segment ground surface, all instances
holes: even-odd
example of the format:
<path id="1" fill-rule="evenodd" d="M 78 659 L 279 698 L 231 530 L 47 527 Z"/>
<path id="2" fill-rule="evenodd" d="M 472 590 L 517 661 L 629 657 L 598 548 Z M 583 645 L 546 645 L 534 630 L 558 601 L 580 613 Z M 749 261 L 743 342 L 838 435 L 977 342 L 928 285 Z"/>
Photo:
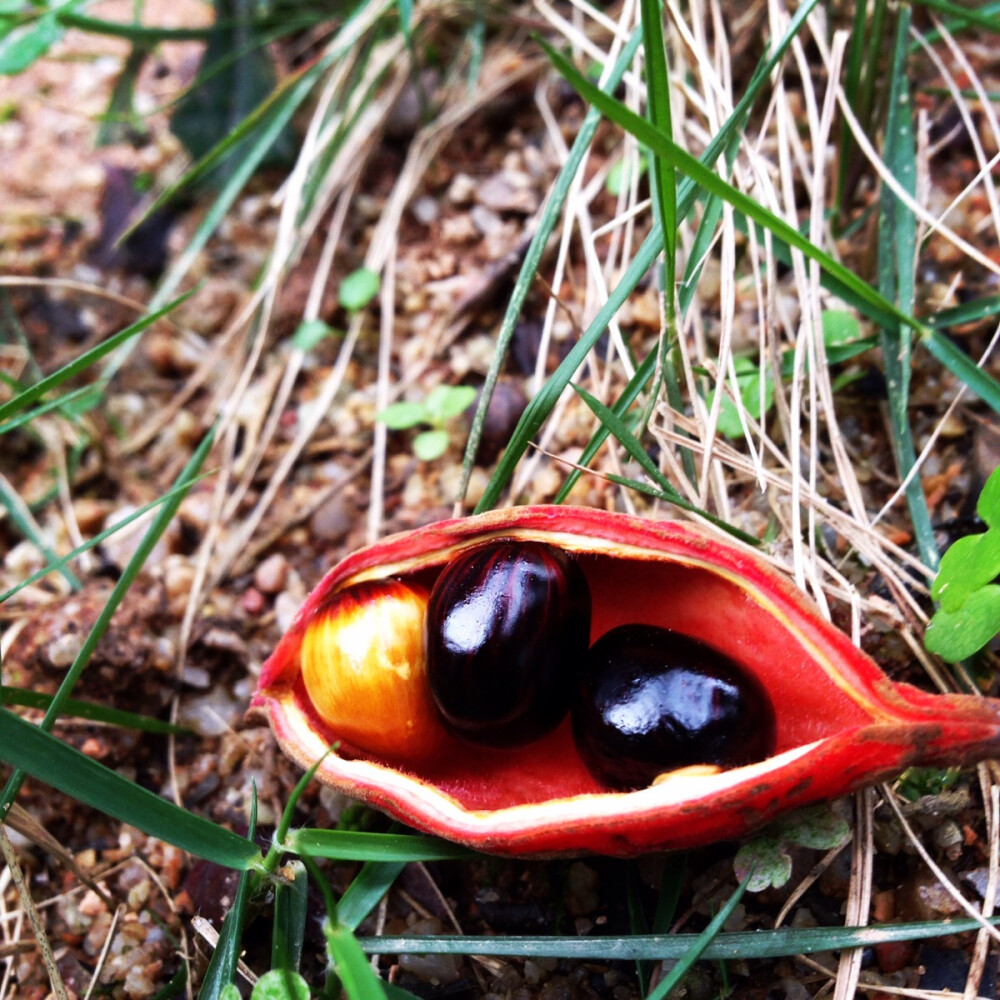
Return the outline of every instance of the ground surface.
<path id="1" fill-rule="evenodd" d="M 586 109 L 554 76 L 526 32 L 535 25 L 559 35 L 540 4 L 491 35 L 476 91 L 431 71 L 422 80 L 442 110 L 435 124 L 421 122 L 417 90 L 405 75 L 391 77 L 356 150 L 335 161 L 322 223 L 297 243 L 283 211 L 302 190 L 279 165 L 258 173 L 182 279 L 198 293 L 134 343 L 96 405 L 75 422 L 50 417 L 0 443 L 2 484 L 25 500 L 49 545 L 60 554 L 166 492 L 216 417 L 225 419 L 208 477 L 193 488 L 99 646 L 77 696 L 189 725 L 191 733 L 170 739 L 69 720 L 57 734 L 102 763 L 216 821 L 245 831 L 254 784 L 262 829 L 272 827 L 299 773 L 277 750 L 267 726 L 244 718 L 260 667 L 307 593 L 338 558 L 371 540 L 453 514 L 468 416 L 448 421 L 449 449 L 432 462 L 414 456 L 412 431 L 386 433 L 373 418 L 396 395 L 420 401 L 435 385 L 481 385 L 494 354 L 496 331 L 539 211 Z M 160 186 L 182 169 L 183 151 L 160 108 L 195 76 L 199 43 L 161 45 L 146 63 L 136 93 L 145 133 L 97 148 L 97 122 L 129 48 L 73 30 L 48 57 L 1 85 L 0 371 L 29 384 L 135 320 L 195 237 L 214 196 L 208 188 L 186 195 L 123 247 L 115 241 L 141 203 L 134 179 Z M 817 593 L 829 588 L 830 614 L 894 675 L 931 687 L 914 650 L 929 604 L 904 567 L 913 537 L 893 466 L 879 353 L 871 350 L 840 367 L 835 422 L 800 452 L 808 489 L 840 511 L 887 509 L 862 557 L 846 520 L 820 518 L 821 561 L 801 555 L 794 531 L 789 410 L 778 405 L 757 466 L 744 446 L 714 436 L 720 464 L 705 472 L 698 496 L 746 532 L 777 538 L 769 554 Z M 236 883 L 222 871 L 28 781 L 10 832 L 67 990 L 144 1000 L 188 967 L 196 984 Z M 629 933 L 629 888 L 651 908 L 664 871 L 680 873 L 680 901 L 672 927 L 696 931 L 736 886 L 733 843 L 678 856 L 545 862 L 482 861 L 408 866 L 377 917 L 384 933 Z M 564 258 L 555 238 L 518 324 L 463 508 L 475 505 L 526 402 L 580 334 L 623 269 L 616 240 L 639 245 L 649 214 L 593 237 L 630 204 L 606 190 L 602 176 L 622 154 L 618 131 L 603 126 L 586 169 L 587 196 Z M 0 606 L 4 684 L 53 693 L 139 538 L 114 536 L 76 564 L 78 591 L 55 573 Z M 926 355 L 916 359 L 910 414 L 918 449 L 929 447 L 920 475 L 941 542 L 974 528 L 974 499 L 1000 454 L 996 419 Z M 400 958 L 383 958 L 383 973 L 422 996 L 627 1000 L 640 991 L 630 963 Z M 789 331 L 799 323 L 803 274 L 776 264 L 765 276 L 734 265 L 732 226 L 702 275 L 687 335 L 692 343 L 757 344 L 762 296 L 771 326 Z M 954 915 L 959 907 L 917 855 L 889 807 L 867 794 L 831 807 L 851 824 L 873 821 L 872 888 L 859 920 L 922 920 Z M 974 905 L 982 906 L 998 831 L 985 820 L 992 777 L 964 771 L 946 792 L 906 806 L 919 838 Z M 831 852 L 791 846 L 792 878 L 781 888 L 748 894 L 729 922 L 732 929 L 771 927 L 792 893 L 806 887 L 782 920 L 796 926 L 841 924 L 860 890 L 848 842 Z M 948 217 L 948 225 L 986 255 L 980 263 L 943 238 L 930 237 L 918 258 L 918 313 L 997 292 L 995 207 L 978 187 Z M 982 171 L 961 115 L 934 63 L 915 55 L 922 202 L 937 214 Z M 865 951 L 859 975 L 868 993 L 964 988 L 970 964 L 979 976 L 986 950 L 971 935 Z M 832 995 L 839 957 L 698 966 L 685 985 L 688 997 Z M 589 410 L 569 393 L 519 472 L 509 496 L 516 503 L 550 502 L 594 429 Z M 41 999 L 52 987 L 7 868 L 3 870 L 0 925 L 4 994 Z M 653 279 L 630 296 L 616 327 L 639 357 L 654 345 L 662 317 Z M 385 821 L 314 785 L 301 797 L 298 820 L 319 827 L 345 822 L 386 829 Z M 0 590 L 16 585 L 46 562 L 8 516 L 0 520 Z M 362 265 L 385 269 L 393 319 L 381 301 L 352 316 L 337 304 L 339 281 Z M 594 475 L 573 488 L 571 503 L 668 517 L 669 510 Z M 768 17 L 762 4 L 728 16 L 733 89 L 744 84 L 762 46 L 749 21 Z M 859 180 L 855 235 L 831 241 L 849 268 L 870 272 L 873 177 Z M 751 140 L 762 176 L 787 153 L 801 168 L 812 151 L 806 130 L 783 151 L 763 118 L 752 119 Z M 950 68 L 1000 90 L 996 48 L 974 39 Z M 627 381 L 613 343 L 584 372 L 590 390 L 610 401 Z M 146 22 L 186 27 L 207 21 L 204 4 L 147 3 Z M 660 410 L 649 451 L 673 475 L 678 469 L 675 420 Z M 293 349 L 292 333 L 317 316 L 337 331 L 304 354 Z M 956 330 L 956 339 L 974 359 L 988 349 L 995 320 Z M 280 75 L 295 72 L 322 34 L 274 51 Z M 995 118 L 972 99 L 973 125 L 988 157 L 996 154 Z M 267 969 L 267 935 L 249 931 L 245 960 L 252 973 Z M 794 73 L 775 115 L 806 116 Z M 304 970 L 312 983 L 322 979 L 322 943 L 317 928 Z M 700 150 L 711 124 L 690 115 L 683 142 Z M 304 144 L 318 93 L 292 121 L 296 143 Z M 801 176 L 786 192 L 806 216 L 809 195 Z M 640 475 L 619 455 L 600 459 L 602 470 Z M 978 991 L 996 996 L 996 962 L 990 959 Z M 104 3 L 99 15 L 128 20 L 131 4 Z M 336 889 L 346 887 L 355 870 L 346 865 L 328 872 Z M 455 37 L 435 21 L 440 46 Z"/>

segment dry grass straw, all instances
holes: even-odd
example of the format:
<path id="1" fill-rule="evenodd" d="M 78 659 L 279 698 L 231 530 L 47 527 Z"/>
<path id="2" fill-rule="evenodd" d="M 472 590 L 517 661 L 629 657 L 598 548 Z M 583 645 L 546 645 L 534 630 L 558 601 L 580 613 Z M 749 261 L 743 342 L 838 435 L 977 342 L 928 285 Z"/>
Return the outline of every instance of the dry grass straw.
<path id="1" fill-rule="evenodd" d="M 931 573 L 891 541 L 877 525 L 904 494 L 900 483 L 883 510 L 871 511 L 858 477 L 859 461 L 842 431 L 822 334 L 821 313 L 838 304 L 821 288 L 818 268 L 794 254 L 790 277 L 780 277 L 769 242 L 739 237 L 727 207 L 712 252 L 718 262 L 718 292 L 714 301 L 695 301 L 685 318 L 680 348 L 691 414 L 687 418 L 661 405 L 652 430 L 661 448 L 661 468 L 688 499 L 742 525 L 768 515 L 780 525 L 780 543 L 772 547 L 770 558 L 809 591 L 827 616 L 832 602 L 847 602 L 852 612 L 853 638 L 858 643 L 864 620 L 873 615 L 893 623 L 916 648 L 913 630 L 926 622 L 924 611 L 912 594 Z M 945 222 L 962 200 L 983 189 L 990 205 L 990 243 L 996 243 L 1000 228 L 993 172 L 998 158 L 986 155 L 964 96 L 942 59 L 923 43 L 947 83 L 975 147 L 978 174 L 942 214 L 931 209 L 929 146 L 921 144 L 919 202 L 905 195 L 853 118 L 841 85 L 825 87 L 827 79 L 841 80 L 847 37 L 843 31 L 830 36 L 821 8 L 809 20 L 810 38 L 822 55 L 824 97 L 815 90 L 820 78 L 797 38 L 791 51 L 798 73 L 794 88 L 777 76 L 770 105 L 757 133 L 744 135 L 733 172 L 736 185 L 791 222 L 806 215 L 810 240 L 836 256 L 837 248 L 825 220 L 834 183 L 827 160 L 837 116 L 843 114 L 879 178 L 898 194 L 922 224 L 921 240 L 946 239 L 971 261 L 995 273 L 999 267 Z M 733 108 L 729 43 L 718 3 L 692 3 L 682 12 L 667 3 L 676 141 L 699 150 Z M 730 392 L 746 433 L 742 449 L 718 436 L 720 392 L 709 407 L 699 393 L 696 372 L 709 370 L 717 382 L 736 387 L 733 355 L 755 350 L 760 371 L 776 372 L 781 353 L 793 351 L 793 377 L 788 385 L 775 378 L 776 419 L 763 426 L 747 411 L 737 391 Z M 872 795 L 862 792 L 857 798 L 847 923 L 866 923 L 872 890 Z M 891 602 L 864 594 L 842 572 L 848 555 L 878 569 L 892 597 Z M 960 45 L 943 32 L 950 55 L 986 108 L 991 136 L 1000 145 L 997 116 Z M 580 236 L 622 231 L 646 210 L 629 191 L 615 219 L 579 226 Z M 844 954 L 836 974 L 835 998 L 852 997 L 859 985 L 860 954 Z M 996 788 L 988 771 L 982 770 L 983 798 L 990 806 L 991 884 L 995 889 L 997 843 Z M 983 926 L 965 995 L 975 996 L 988 938 L 997 933 Z M 565 24 L 566 41 L 591 55 L 596 31 Z M 780 36 L 789 16 L 780 0 L 769 0 L 766 11 L 772 37 Z M 699 465 L 696 483 L 686 480 L 679 457 L 681 447 L 693 452 Z M 615 399 L 606 378 L 590 378 L 590 391 L 610 405 Z M 590 207 L 576 186 L 566 212 L 567 223 Z M 823 527 L 839 536 L 847 550 L 833 553 L 820 543 Z M 958 399 L 935 428 L 918 461 L 916 475 Z M 751 273 L 737 271 L 735 248 L 740 239 Z M 921 656 L 941 689 L 956 688 Z M 680 247 L 692 246 L 692 222 L 678 234 Z M 950 890 L 968 912 L 979 912 L 951 885 Z M 616 38 L 631 30 L 631 22 L 618 25 Z M 992 913 L 992 888 L 982 913 Z M 588 280 L 595 265 L 587 254 Z M 933 864 L 915 835 L 918 850 Z M 537 453 L 525 467 L 544 460 Z"/>

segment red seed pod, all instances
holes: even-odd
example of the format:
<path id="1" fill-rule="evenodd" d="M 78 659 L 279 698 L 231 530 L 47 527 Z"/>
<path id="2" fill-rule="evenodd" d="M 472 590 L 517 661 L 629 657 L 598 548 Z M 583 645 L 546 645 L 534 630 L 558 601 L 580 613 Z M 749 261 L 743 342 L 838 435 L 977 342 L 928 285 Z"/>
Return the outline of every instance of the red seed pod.
<path id="1" fill-rule="evenodd" d="M 622 625 L 649 625 L 680 632 L 715 649 L 767 693 L 774 712 L 774 746 L 764 759 L 728 768 L 698 765 L 661 773 L 648 788 L 611 792 L 590 773 L 576 750 L 568 718 L 547 735 L 513 750 L 474 746 L 444 734 L 441 752 L 425 761 L 395 763 L 387 756 L 359 746 L 327 756 L 316 773 L 321 780 L 414 826 L 483 851 L 513 855 L 596 852 L 626 857 L 657 848 L 680 848 L 744 834 L 782 812 L 894 776 L 910 765 L 961 764 L 997 755 L 1000 744 L 1000 708 L 997 701 L 962 695 L 934 695 L 889 680 L 874 662 L 820 616 L 811 601 L 751 551 L 683 523 L 655 522 L 590 509 L 545 506 L 515 508 L 433 525 L 389 538 L 352 555 L 328 572 L 264 666 L 253 706 L 266 712 L 282 748 L 304 766 L 310 766 L 343 736 L 317 713 L 302 679 L 302 645 L 320 610 L 339 592 L 370 580 L 393 580 L 430 589 L 449 565 L 469 551 L 497 541 L 543 543 L 566 552 L 585 577 L 591 596 L 591 642 Z"/>

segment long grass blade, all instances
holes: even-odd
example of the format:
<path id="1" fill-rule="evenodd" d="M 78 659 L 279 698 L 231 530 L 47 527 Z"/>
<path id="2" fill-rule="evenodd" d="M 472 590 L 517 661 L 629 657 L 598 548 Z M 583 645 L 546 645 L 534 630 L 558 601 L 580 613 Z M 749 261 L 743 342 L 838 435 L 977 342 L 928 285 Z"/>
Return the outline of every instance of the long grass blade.
<path id="1" fill-rule="evenodd" d="M 286 880 L 278 883 L 275 888 L 274 921 L 272 936 L 272 968 L 297 971 L 303 954 L 305 932 L 308 919 L 308 877 L 305 865 L 301 861 L 293 860 L 283 866 L 283 874 Z"/>
<path id="2" fill-rule="evenodd" d="M 549 238 L 562 210 L 576 174 L 587 152 L 601 118 L 596 109 L 589 109 L 565 163 L 552 187 L 529 245 L 497 336 L 497 342 L 474 417 L 463 459 L 463 472 L 459 492 L 460 498 L 465 495 L 474 465 L 490 400 L 505 363 L 517 321 L 534 280 Z M 637 30 L 631 37 L 613 67 L 603 87 L 610 93 L 617 87 L 638 49 L 641 36 Z"/>
<path id="3" fill-rule="evenodd" d="M 921 340 L 925 348 L 940 362 L 954 374 L 973 392 L 996 412 L 1000 413 L 1000 385 L 985 371 L 977 366 L 973 360 L 946 336 L 934 330 L 930 335 Z"/>
<path id="4" fill-rule="evenodd" d="M 669 75 L 667 70 L 661 8 L 658 0 L 641 0 L 641 21 L 645 61 L 647 104 L 650 121 L 664 135 L 673 138 Z M 655 194 L 654 202 L 658 218 L 663 230 L 666 273 L 664 288 L 670 299 L 667 310 L 672 311 L 676 265 L 677 196 L 675 171 L 672 164 L 653 151 L 651 159 Z M 668 337 L 674 332 L 668 328 Z"/>
<path id="5" fill-rule="evenodd" d="M 323 927 L 328 951 L 349 1000 L 386 1000 L 380 981 L 374 972 L 352 931 L 346 927 L 335 926 L 328 920 Z"/>
<path id="6" fill-rule="evenodd" d="M 992 295 L 962 303 L 954 307 L 939 311 L 923 319 L 925 324 L 936 329 L 943 329 L 979 321 L 1000 314 L 1000 295 Z"/>
<path id="7" fill-rule="evenodd" d="M 364 937 L 359 939 L 362 948 L 369 953 L 397 954 L 408 953 L 544 957 L 603 961 L 666 960 L 681 959 L 701 935 L 695 934 L 587 937 L 397 936 Z M 888 943 L 930 939 L 979 930 L 981 923 L 965 918 L 915 923 L 872 925 L 861 927 L 816 927 L 719 933 L 700 955 L 706 960 L 775 958 Z M 990 923 L 1000 924 L 1000 918 L 993 918 Z"/>
<path id="8" fill-rule="evenodd" d="M 646 1000 L 662 1000 L 678 985 L 683 977 L 702 956 L 719 934 L 743 895 L 749 880 L 749 875 L 731 896 L 705 929 L 675 965 L 648 996 Z"/>
<path id="9" fill-rule="evenodd" d="M 94 386 L 84 386 L 51 400 L 7 420 L 0 424 L 0 436 L 21 426 L 29 424 L 36 419 L 52 411 L 65 409 L 67 417 L 71 419 L 72 410 L 70 404 L 76 403 L 94 391 Z"/>
<path id="10" fill-rule="evenodd" d="M 950 19 L 950 28 L 969 27 L 982 29 L 992 33 L 1000 33 L 1000 21 L 995 12 L 989 13 L 976 7 L 965 7 L 943 0 L 919 0 L 920 5 L 945 16 Z"/>
<path id="11" fill-rule="evenodd" d="M 63 703 L 63 713 L 70 717 L 156 734 L 183 734 L 191 731 L 186 728 L 169 722 L 91 702 L 68 699 Z M 0 704 L 39 709 L 48 709 L 54 696 L 6 685 L 0 688 Z"/>
<path id="12" fill-rule="evenodd" d="M 887 383 L 892 447 L 900 479 L 909 479 L 905 492 L 918 549 L 922 560 L 932 570 L 938 565 L 939 555 L 920 477 L 911 475 L 916 459 L 909 418 L 909 394 L 912 348 L 912 329 L 901 324 L 879 332 Z M 895 301 L 904 313 L 912 312 L 915 299 L 915 267 L 916 221 L 912 213 L 887 186 L 883 186 L 880 199 L 878 253 L 878 282 L 881 295 Z M 906 64 L 911 8 L 901 4 L 898 13 L 897 29 L 890 73 L 889 107 L 885 145 L 885 163 L 901 185 L 914 197 L 916 192 L 916 157 Z"/>
<path id="13" fill-rule="evenodd" d="M 655 224 L 609 297 L 580 339 L 525 410 L 483 495 L 475 509 L 477 513 L 490 509 L 496 505 L 517 464 L 566 387 L 617 311 L 645 274 L 663 247 L 661 226 Z M 758 66 L 744 94 L 723 126 L 703 153 L 702 160 L 710 168 L 737 134 L 753 103 L 818 0 L 807 0 L 796 11 L 785 34 L 768 58 Z M 691 178 L 684 178 L 678 186 L 678 216 L 683 219 L 693 207 L 698 191 Z M 596 453 L 604 437 L 586 450 Z M 511 320 L 512 329 L 517 317 L 515 313 Z M 650 366 L 648 380 L 655 367 Z"/>
<path id="14" fill-rule="evenodd" d="M 336 924 L 354 930 L 380 901 L 395 881 L 405 866 L 406 862 L 366 862 L 336 905 Z"/>
<path id="15" fill-rule="evenodd" d="M 226 914 L 217 943 L 198 994 L 200 1000 L 221 1000 L 227 986 L 234 981 L 242 948 L 241 943 L 253 878 L 249 871 L 244 871 L 240 878 L 232 906 Z M 254 786 L 249 830 L 251 839 L 255 834 L 257 807 L 256 790 Z"/>
<path id="16" fill-rule="evenodd" d="M 398 862 L 465 859 L 475 856 L 473 852 L 434 837 L 402 834 L 380 834 L 363 832 L 315 829 L 298 829 L 290 832 L 281 846 L 289 852 L 344 861 Z"/>
<path id="17" fill-rule="evenodd" d="M 195 855 L 232 869 L 245 870 L 260 867 L 261 852 L 251 841 L 175 805 L 78 751 L 5 709 L 0 709 L 0 760 L 102 813 L 129 824 Z"/>
<path id="18" fill-rule="evenodd" d="M 599 420 L 607 427 L 609 431 L 623 446 L 630 455 L 659 487 L 665 497 L 676 506 L 700 516 L 733 536 L 749 544 L 758 545 L 759 540 L 737 528 L 720 518 L 690 503 L 681 496 L 660 470 L 625 423 L 609 408 L 579 386 L 573 387 Z"/>
<path id="19" fill-rule="evenodd" d="M 6 509 L 11 522 L 20 535 L 30 541 L 42 554 L 50 565 L 59 560 L 46 539 L 39 530 L 30 510 L 21 497 L 12 489 L 8 487 L 6 480 L 0 478 L 0 507 Z M 78 577 L 64 564 L 58 570 L 74 590 L 79 590 L 82 585 Z"/>
<path id="20" fill-rule="evenodd" d="M 569 60 L 550 46 L 544 45 L 549 56 L 558 70 L 584 99 L 598 106 L 606 116 L 674 165 L 696 184 L 726 201 L 739 211 L 801 252 L 875 308 L 883 312 L 891 321 L 885 325 L 901 324 L 922 332 L 923 327 L 915 318 L 903 312 L 881 295 L 870 285 L 854 274 L 827 253 L 813 244 L 794 227 L 724 180 L 653 127 L 649 122 L 614 99 L 604 94 L 579 73 Z"/>
<path id="21" fill-rule="evenodd" d="M 25 408 L 47 392 L 86 370 L 100 359 L 143 331 L 168 314 L 192 295 L 192 290 L 181 295 L 129 326 L 103 341 L 57 371 L 39 381 L 0 406 L 0 422 Z"/>

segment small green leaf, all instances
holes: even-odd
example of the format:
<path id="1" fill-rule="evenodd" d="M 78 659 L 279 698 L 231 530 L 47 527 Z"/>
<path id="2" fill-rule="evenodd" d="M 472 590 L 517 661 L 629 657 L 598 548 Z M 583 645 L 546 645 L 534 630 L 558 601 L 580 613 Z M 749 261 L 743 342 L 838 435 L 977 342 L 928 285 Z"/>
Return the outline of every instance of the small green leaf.
<path id="1" fill-rule="evenodd" d="M 295 348 L 306 353 L 314 349 L 323 340 L 334 333 L 333 329 L 320 318 L 307 321 L 303 321 L 294 332 L 292 340 Z"/>
<path id="2" fill-rule="evenodd" d="M 628 161 L 623 157 L 616 161 L 609 170 L 605 182 L 605 187 L 608 193 L 616 197 L 632 183 L 633 170 L 628 166 L 632 161 Z M 643 157 L 639 162 L 638 175 L 641 178 L 648 168 L 648 161 Z"/>
<path id="3" fill-rule="evenodd" d="M 396 430 L 407 429 L 422 423 L 429 423 L 429 417 L 426 408 L 422 403 L 400 401 L 390 405 L 376 415 L 375 419 L 385 424 L 389 429 Z"/>
<path id="4" fill-rule="evenodd" d="M 232 983 L 226 983 L 221 989 L 219 995 L 219 1000 L 243 1000 L 238 987 Z"/>
<path id="5" fill-rule="evenodd" d="M 980 495 L 977 505 L 977 513 L 988 526 L 1000 528 L 1000 466 L 988 478 Z"/>
<path id="6" fill-rule="evenodd" d="M 824 343 L 827 348 L 843 346 L 861 338 L 860 325 L 857 318 L 853 313 L 843 310 L 824 310 L 821 315 L 821 320 Z"/>
<path id="7" fill-rule="evenodd" d="M 738 850 L 733 863 L 737 878 L 752 892 L 760 892 L 772 886 L 779 888 L 788 882 L 791 875 L 792 866 L 791 859 L 782 840 L 775 835 L 767 835 L 755 839 L 744 845 Z"/>
<path id="8" fill-rule="evenodd" d="M 925 635 L 925 645 L 928 650 L 951 662 L 956 662 L 970 656 L 989 642 L 1000 629 L 1000 586 L 989 584 L 971 593 L 959 609 L 955 611 L 938 610 L 932 618 Z"/>
<path id="9" fill-rule="evenodd" d="M 378 294 L 380 286 L 380 279 L 377 273 L 367 268 L 360 268 L 344 278 L 339 288 L 339 299 L 341 306 L 351 312 L 356 312 L 364 308 Z"/>
<path id="10" fill-rule="evenodd" d="M 943 610 L 950 612 L 956 612 L 977 589 L 989 583 L 1000 574 L 1000 528 L 991 528 L 987 533 L 963 537 L 952 544 L 942 559 L 938 573 L 932 585 L 932 597 L 940 602 Z"/>
<path id="11" fill-rule="evenodd" d="M 437 426 L 446 421 L 461 415 L 473 402 L 476 396 L 476 389 L 470 386 L 438 386 L 431 391 L 424 402 L 431 423 Z"/>
<path id="12" fill-rule="evenodd" d="M 761 421 L 773 404 L 774 387 L 772 379 L 766 373 L 763 379 L 764 389 L 763 407 L 761 403 L 761 380 L 760 370 L 751 359 L 743 357 L 734 358 L 734 365 L 737 375 L 737 389 L 744 408 L 756 420 Z M 735 439 L 742 437 L 743 430 L 736 404 L 725 394 L 721 401 L 718 425 L 719 431 L 728 438 Z M 714 401 L 715 389 L 709 395 L 709 406 Z"/>
<path id="13" fill-rule="evenodd" d="M 252 1000 L 309 1000 L 310 994 L 309 986 L 304 978 L 296 972 L 286 969 L 273 969 L 260 976 L 253 989 L 251 996 Z"/>
<path id="14" fill-rule="evenodd" d="M 788 842 L 811 849 L 828 850 L 840 844 L 850 835 L 850 829 L 846 821 L 825 802 L 817 805 L 798 810 L 779 824 L 780 835 Z"/>
<path id="15" fill-rule="evenodd" d="M 413 449 L 415 456 L 424 461 L 432 461 L 441 457 L 447 449 L 449 442 L 448 432 L 444 430 L 430 430 L 417 435 L 413 442 Z"/>
<path id="16" fill-rule="evenodd" d="M 49 11 L 36 19 L 14 29 L 0 39 L 0 74 L 11 75 L 22 72 L 43 56 L 63 35 L 64 30 L 54 11 Z"/>

